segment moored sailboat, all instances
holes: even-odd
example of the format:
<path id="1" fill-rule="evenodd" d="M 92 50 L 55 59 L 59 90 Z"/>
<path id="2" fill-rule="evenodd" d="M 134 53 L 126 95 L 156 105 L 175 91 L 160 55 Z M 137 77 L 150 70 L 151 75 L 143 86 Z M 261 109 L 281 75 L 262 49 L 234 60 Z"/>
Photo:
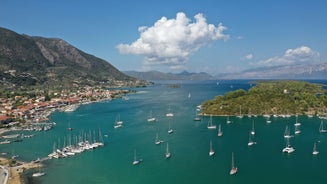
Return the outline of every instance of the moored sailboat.
<path id="1" fill-rule="evenodd" d="M 162 143 L 163 141 L 159 139 L 158 132 L 156 135 L 155 144 L 158 145 Z"/>
<path id="2" fill-rule="evenodd" d="M 235 166 L 234 161 L 234 154 L 232 151 L 232 159 L 231 166 L 230 175 L 233 175 L 237 173 L 238 172 L 238 168 Z"/>
<path id="3" fill-rule="evenodd" d="M 257 143 L 254 141 L 254 136 L 253 133 L 252 135 L 250 131 L 249 135 L 249 139 L 248 146 L 252 146 L 253 145 Z"/>
<path id="4" fill-rule="evenodd" d="M 324 123 L 322 119 L 321 121 L 319 129 L 319 132 L 322 133 L 327 133 L 327 130 L 325 129 L 324 128 Z"/>
<path id="5" fill-rule="evenodd" d="M 295 151 L 295 149 L 291 146 L 290 141 L 289 139 L 291 138 L 286 138 L 286 147 L 281 151 L 285 153 L 289 153 L 289 154 Z"/>
<path id="6" fill-rule="evenodd" d="M 166 147 L 166 151 L 165 155 L 166 159 L 170 158 L 171 156 L 171 152 L 170 154 L 169 148 L 168 141 Z"/>
<path id="7" fill-rule="evenodd" d="M 317 149 L 316 143 L 315 141 L 313 148 L 313 150 L 312 154 L 315 155 L 319 154 L 319 151 Z"/>
<path id="8" fill-rule="evenodd" d="M 215 153 L 212 147 L 212 141 L 210 139 L 210 145 L 209 156 L 213 156 Z"/>
<path id="9" fill-rule="evenodd" d="M 219 124 L 217 136 L 219 137 L 223 136 L 223 133 L 221 129 L 221 124 Z"/>
<path id="10" fill-rule="evenodd" d="M 154 122 L 157 120 L 155 119 L 157 118 L 153 117 L 152 112 L 153 111 L 151 111 L 148 118 L 147 119 L 148 122 Z"/>
<path id="11" fill-rule="evenodd" d="M 213 125 L 212 123 L 213 119 L 212 121 L 212 115 L 211 115 L 208 122 L 207 128 L 210 129 L 216 129 L 216 125 Z"/>
<path id="12" fill-rule="evenodd" d="M 195 111 L 196 113 L 195 114 L 194 121 L 201 121 L 201 118 L 198 114 L 197 110 Z"/>
<path id="13" fill-rule="evenodd" d="M 166 115 L 168 117 L 173 117 L 174 115 L 171 111 L 170 104 L 168 110 L 168 111 Z"/>
<path id="14" fill-rule="evenodd" d="M 171 122 L 169 121 L 168 133 L 170 134 L 173 133 L 173 129 L 171 127 Z"/>
<path id="15" fill-rule="evenodd" d="M 136 156 L 136 150 L 134 150 L 134 158 L 133 165 L 137 165 L 143 160 L 138 160 Z"/>

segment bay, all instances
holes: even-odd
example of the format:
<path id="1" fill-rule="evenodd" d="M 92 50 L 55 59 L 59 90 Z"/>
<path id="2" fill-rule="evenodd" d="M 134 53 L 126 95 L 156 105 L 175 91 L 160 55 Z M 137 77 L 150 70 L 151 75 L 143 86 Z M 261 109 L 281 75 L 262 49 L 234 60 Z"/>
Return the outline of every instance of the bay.
<path id="1" fill-rule="evenodd" d="M 83 133 L 96 132 L 100 129 L 103 135 L 109 135 L 103 139 L 106 146 L 71 157 L 60 159 L 54 159 L 44 162 L 46 175 L 38 178 L 31 178 L 32 171 L 25 173 L 25 183 L 68 183 L 128 184 L 133 183 L 195 183 L 272 183 L 326 183 L 327 178 L 325 171 L 327 160 L 327 134 L 322 134 L 318 132 L 320 121 L 317 117 L 309 118 L 305 116 L 298 116 L 302 133 L 293 137 L 291 141 L 296 151 L 290 154 L 281 153 L 286 144 L 283 136 L 286 125 L 290 127 L 294 135 L 295 117 L 287 118 L 271 118 L 272 123 L 268 124 L 263 116 L 239 119 L 235 117 L 230 117 L 232 124 L 226 124 L 226 117 L 213 117 L 213 125 L 222 125 L 223 137 L 217 137 L 217 130 L 207 130 L 207 123 L 209 118 L 205 117 L 200 121 L 192 121 L 195 115 L 196 107 L 202 102 L 235 89 L 247 89 L 251 87 L 248 80 L 231 80 L 229 81 L 220 81 L 218 86 L 216 81 L 189 82 L 173 81 L 180 86 L 176 88 L 169 87 L 170 81 L 161 81 L 152 86 L 144 88 L 135 88 L 136 94 L 128 94 L 129 100 L 117 99 L 84 105 L 80 106 L 76 111 L 68 113 L 62 112 L 55 112 L 51 115 L 50 119 L 58 124 L 51 130 L 46 132 L 37 132 L 33 138 L 27 139 L 20 143 L 8 145 L 1 145 L 1 149 L 10 153 L 20 155 L 19 159 L 29 161 L 38 158 L 46 157 L 53 150 L 53 145 L 62 146 L 69 135 L 73 137 Z M 247 145 L 249 134 L 254 120 L 256 133 L 255 138 L 257 144 L 251 147 Z M 232 151 L 234 152 L 235 162 L 239 172 L 234 176 L 229 175 Z M 124 123 L 123 128 L 115 129 L 113 125 L 118 114 Z M 132 165 L 135 149 L 138 157 L 144 160 L 138 165 Z M 173 156 L 169 159 L 165 159 L 166 141 Z M 321 153 L 313 157 L 312 150 L 315 141 Z M 150 123 L 146 121 L 150 112 L 158 119 L 156 122 Z M 209 158 L 209 149 L 210 139 L 216 154 Z M 164 142 L 159 145 L 153 144 L 157 133 Z M 175 116 L 171 120 L 165 115 L 170 107 Z M 171 135 L 167 133 L 169 120 L 174 131 Z M 67 131 L 68 126 L 72 127 L 74 131 Z M 191 94 L 190 99 L 187 94 Z"/>

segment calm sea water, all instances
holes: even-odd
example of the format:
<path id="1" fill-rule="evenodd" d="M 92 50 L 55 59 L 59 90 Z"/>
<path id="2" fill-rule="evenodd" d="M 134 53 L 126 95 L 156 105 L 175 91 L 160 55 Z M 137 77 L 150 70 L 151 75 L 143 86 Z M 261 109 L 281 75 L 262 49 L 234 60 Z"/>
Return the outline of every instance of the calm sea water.
<path id="1" fill-rule="evenodd" d="M 322 134 L 318 132 L 320 121 L 317 117 L 310 118 L 303 116 L 299 117 L 302 133 L 292 138 L 291 142 L 296 151 L 290 155 L 281 152 L 285 145 L 283 134 L 287 124 L 294 133 L 295 117 L 287 118 L 272 118 L 272 123 L 268 125 L 263 117 L 245 117 L 241 119 L 231 116 L 232 124 L 226 124 L 226 117 L 213 117 L 213 123 L 217 125 L 221 124 L 224 135 L 221 137 L 217 137 L 217 130 L 207 130 L 208 117 L 199 122 L 193 121 L 197 104 L 232 90 L 241 88 L 246 89 L 250 88 L 249 81 L 220 81 L 219 85 L 215 82 L 203 82 L 199 83 L 185 82 L 180 82 L 180 88 L 171 88 L 162 82 L 146 88 L 136 88 L 137 94 L 128 94 L 129 100 L 116 99 L 111 101 L 82 105 L 75 111 L 70 113 L 56 112 L 51 115 L 51 120 L 58 124 L 50 131 L 35 133 L 34 137 L 15 144 L 7 145 L 1 145 L 1 150 L 20 155 L 20 159 L 27 161 L 46 156 L 51 152 L 54 143 L 62 145 L 68 135 L 77 136 L 83 132 L 92 132 L 101 130 L 103 136 L 107 133 L 108 137 L 104 137 L 105 147 L 86 152 L 69 158 L 59 159 L 53 159 L 45 162 L 46 167 L 41 170 L 47 173 L 44 177 L 36 178 L 31 177 L 32 171 L 26 173 L 25 183 L 69 184 L 74 183 L 84 184 L 95 183 L 103 184 L 174 183 L 204 184 L 209 183 L 265 183 L 269 184 L 282 183 L 293 183 L 302 184 L 327 182 L 326 168 L 327 158 L 327 134 Z M 248 148 L 249 132 L 255 120 L 256 140 L 257 144 Z M 174 130 L 173 134 L 167 134 L 169 120 L 166 116 L 169 106 L 174 114 L 171 125 Z M 230 176 L 231 155 L 233 151 L 235 156 L 235 162 L 239 170 L 236 175 Z M 117 114 L 124 123 L 124 127 L 120 129 L 114 129 L 114 124 Z M 132 165 L 135 149 L 138 157 L 144 159 L 140 165 Z M 146 121 L 150 111 L 159 120 L 153 124 Z M 165 159 L 166 142 L 168 142 L 172 155 L 171 159 Z M 312 156 L 312 148 L 316 140 L 320 155 Z M 210 139 L 216 153 L 213 157 L 209 157 L 209 151 Z M 153 144 L 157 133 L 164 142 L 160 145 Z M 67 131 L 68 124 L 73 127 L 74 131 Z M 190 92 L 192 98 L 187 98 Z"/>

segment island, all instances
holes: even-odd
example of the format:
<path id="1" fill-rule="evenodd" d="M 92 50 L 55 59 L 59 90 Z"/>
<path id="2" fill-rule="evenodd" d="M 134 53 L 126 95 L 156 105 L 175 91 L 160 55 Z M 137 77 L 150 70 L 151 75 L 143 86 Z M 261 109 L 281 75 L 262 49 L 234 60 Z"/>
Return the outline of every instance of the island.
<path id="1" fill-rule="evenodd" d="M 226 93 L 222 96 L 217 96 L 213 99 L 203 102 L 201 106 L 202 108 L 202 115 L 233 116 L 246 115 L 292 115 L 299 114 L 312 116 L 313 115 L 326 116 L 327 98 L 327 92 L 322 84 L 318 84 L 301 81 L 259 81 L 254 83 L 256 84 L 247 91 L 240 89 Z"/>

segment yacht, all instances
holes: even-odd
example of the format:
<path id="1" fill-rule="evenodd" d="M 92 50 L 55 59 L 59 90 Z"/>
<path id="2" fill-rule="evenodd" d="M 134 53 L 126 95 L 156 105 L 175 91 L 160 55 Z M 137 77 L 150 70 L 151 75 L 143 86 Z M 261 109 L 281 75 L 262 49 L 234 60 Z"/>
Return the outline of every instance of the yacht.
<path id="1" fill-rule="evenodd" d="M 173 117 L 174 115 L 171 111 L 171 109 L 169 105 L 168 112 L 166 115 L 168 117 Z"/>
<path id="2" fill-rule="evenodd" d="M 249 139 L 248 146 L 252 146 L 253 145 L 257 143 L 252 139 L 254 139 L 254 135 L 253 134 L 252 135 L 250 131 L 249 135 Z"/>
<path id="3" fill-rule="evenodd" d="M 234 155 L 232 151 L 232 159 L 231 166 L 230 175 L 233 175 L 237 173 L 238 172 L 238 168 L 236 166 L 235 168 L 234 161 Z"/>
<path id="4" fill-rule="evenodd" d="M 216 125 L 213 125 L 212 122 L 212 116 L 210 116 L 207 127 L 209 129 L 216 129 Z"/>
<path id="5" fill-rule="evenodd" d="M 253 135 L 255 135 L 254 122 L 253 120 L 251 133 Z"/>
<path id="6" fill-rule="evenodd" d="M 322 119 L 321 122 L 319 129 L 319 132 L 322 133 L 327 133 L 327 130 L 325 129 L 324 128 L 324 123 Z"/>
<path id="7" fill-rule="evenodd" d="M 156 118 L 152 116 L 152 112 L 150 112 L 150 114 L 147 120 L 149 122 L 155 122 L 156 120 Z"/>
<path id="8" fill-rule="evenodd" d="M 219 137 L 223 136 L 223 133 L 221 129 L 221 124 L 219 124 L 217 136 Z"/>
<path id="9" fill-rule="evenodd" d="M 156 135 L 155 144 L 158 145 L 162 143 L 163 141 L 159 139 L 158 132 Z"/>
<path id="10" fill-rule="evenodd" d="M 315 155 L 319 154 L 319 151 L 317 149 L 316 143 L 315 141 L 312 154 Z"/>
<path id="11" fill-rule="evenodd" d="M 136 156 L 136 150 L 134 150 L 134 158 L 133 165 L 138 165 L 141 161 L 142 160 L 138 160 Z"/>
<path id="12" fill-rule="evenodd" d="M 169 120 L 169 125 L 168 132 L 169 134 L 173 133 L 173 129 L 171 127 L 171 122 Z"/>
<path id="13" fill-rule="evenodd" d="M 165 156 L 167 159 L 171 157 L 171 152 L 170 154 L 169 147 L 168 143 L 167 141 L 166 150 Z"/>
<path id="14" fill-rule="evenodd" d="M 286 141 L 286 147 L 281 151 L 285 153 L 289 153 L 289 154 L 295 151 L 295 149 L 290 145 L 290 141 L 288 140 L 291 138 L 287 138 Z"/>
<path id="15" fill-rule="evenodd" d="M 212 147 L 212 141 L 210 139 L 210 145 L 209 156 L 213 156 L 215 153 Z"/>

